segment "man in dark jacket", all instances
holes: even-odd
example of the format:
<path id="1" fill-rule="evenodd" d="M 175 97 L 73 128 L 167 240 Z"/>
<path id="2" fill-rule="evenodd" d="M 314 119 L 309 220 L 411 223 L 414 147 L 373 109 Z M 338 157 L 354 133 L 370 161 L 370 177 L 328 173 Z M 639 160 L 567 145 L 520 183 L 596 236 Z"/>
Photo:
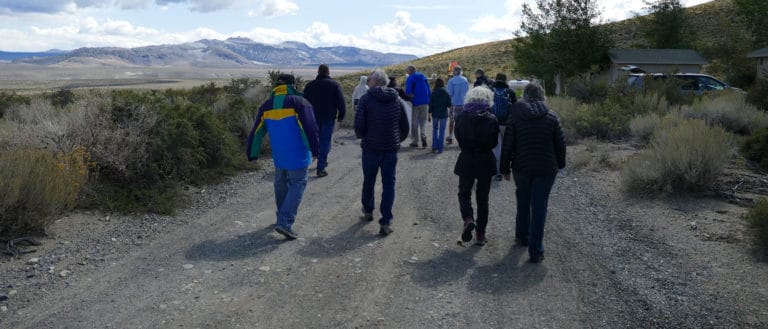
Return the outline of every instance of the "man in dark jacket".
<path id="1" fill-rule="evenodd" d="M 516 241 L 519 245 L 528 246 L 530 261 L 534 263 L 541 262 L 544 257 L 543 238 L 549 195 L 559 169 L 565 168 L 566 150 L 562 128 L 557 114 L 546 106 L 543 88 L 537 84 L 531 83 L 525 87 L 523 101 L 514 104 L 510 112 L 510 119 L 504 136 L 501 154 L 501 172 L 506 180 L 510 180 L 510 168 L 511 168 L 516 186 L 517 209 L 516 224 Z"/>
<path id="2" fill-rule="evenodd" d="M 383 187 L 380 208 L 381 215 L 379 235 L 386 236 L 393 232 L 390 226 L 393 219 L 392 209 L 394 204 L 397 157 L 401 142 L 407 138 L 409 129 L 407 115 L 398 94 L 394 89 L 386 87 L 389 79 L 384 71 L 376 69 L 368 77 L 369 90 L 360 100 L 356 109 L 354 125 L 356 136 L 362 139 L 362 163 L 364 179 L 363 183 L 362 200 L 364 218 L 369 221 L 373 220 L 373 212 L 375 205 L 374 189 L 378 171 L 381 170 L 382 182 Z"/>
<path id="3" fill-rule="evenodd" d="M 290 240 L 297 239 L 297 235 L 292 228 L 307 182 L 307 171 L 309 166 L 318 153 L 318 130 L 311 106 L 294 88 L 295 78 L 291 75 L 283 74 L 278 77 L 277 85 L 273 90 L 270 98 L 259 108 L 254 125 L 247 140 L 247 156 L 249 161 L 255 161 L 259 156 L 263 138 L 268 135 L 272 151 L 272 156 L 275 167 L 275 173 L 274 184 L 277 209 L 277 218 L 275 230 Z"/>
<path id="4" fill-rule="evenodd" d="M 496 160 L 493 154 L 493 149 L 498 143 L 499 126 L 496 118 L 489 111 L 493 101 L 493 93 L 486 86 L 479 86 L 471 89 L 467 94 L 463 111 L 456 117 L 455 130 L 455 135 L 461 151 L 459 155 L 453 172 L 459 176 L 459 187 L 458 198 L 464 226 L 461 238 L 461 242 L 469 242 L 472 238 L 472 231 L 476 230 L 476 245 L 482 245 L 486 244 L 486 227 L 488 222 L 489 196 L 492 177 L 496 174 Z M 477 214 L 477 222 L 475 222 L 474 212 L 472 208 L 471 194 L 476 181 L 477 183 L 476 192 Z"/>
<path id="5" fill-rule="evenodd" d="M 304 90 L 304 97 L 311 103 L 320 133 L 320 149 L 319 153 L 316 173 L 318 177 L 323 177 L 328 175 L 325 169 L 328 163 L 327 158 L 331 148 L 332 140 L 332 136 L 335 126 L 336 118 L 340 123 L 344 119 L 346 108 L 344 97 L 339 83 L 331 79 L 329 72 L 329 67 L 325 64 L 321 64 L 318 69 L 318 74 L 315 80 L 308 83 Z"/>
<path id="6" fill-rule="evenodd" d="M 485 74 L 484 70 L 480 68 L 478 68 L 475 72 L 475 77 L 476 79 L 473 85 L 474 87 L 483 86 L 487 86 L 488 88 L 492 88 L 493 82 L 493 81 L 488 78 Z"/>

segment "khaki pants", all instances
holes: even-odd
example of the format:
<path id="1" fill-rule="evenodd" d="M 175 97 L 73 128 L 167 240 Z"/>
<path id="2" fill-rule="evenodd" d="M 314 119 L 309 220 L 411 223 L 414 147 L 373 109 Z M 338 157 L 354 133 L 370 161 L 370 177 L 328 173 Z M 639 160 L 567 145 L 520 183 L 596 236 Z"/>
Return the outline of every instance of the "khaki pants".
<path id="1" fill-rule="evenodd" d="M 418 144 L 419 140 L 426 140 L 426 126 L 428 111 L 428 104 L 423 104 L 425 105 L 414 106 L 412 116 L 411 131 L 410 135 L 411 135 L 413 142 Z"/>

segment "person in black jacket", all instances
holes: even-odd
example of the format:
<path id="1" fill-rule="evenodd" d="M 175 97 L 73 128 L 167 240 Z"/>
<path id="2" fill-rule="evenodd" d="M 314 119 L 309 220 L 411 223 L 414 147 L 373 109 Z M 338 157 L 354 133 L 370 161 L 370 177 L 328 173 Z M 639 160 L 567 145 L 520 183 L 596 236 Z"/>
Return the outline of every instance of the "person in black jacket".
<path id="1" fill-rule="evenodd" d="M 543 88 L 534 82 L 525 87 L 523 101 L 514 104 L 510 112 L 510 118 L 504 135 L 501 156 L 501 171 L 506 180 L 510 181 L 510 167 L 512 172 L 516 186 L 517 211 L 516 222 L 516 241 L 519 245 L 528 246 L 530 261 L 534 263 L 541 262 L 544 257 L 543 238 L 549 195 L 555 181 L 558 170 L 565 168 L 566 150 L 563 133 L 559 118 L 556 113 L 550 110 L 546 104 Z"/>
<path id="2" fill-rule="evenodd" d="M 432 152 L 440 154 L 444 151 L 444 141 L 445 130 L 448 119 L 448 110 L 451 106 L 451 97 L 445 89 L 444 87 L 445 83 L 442 79 L 438 78 L 435 82 L 433 91 L 430 96 L 430 100 L 428 112 L 429 114 L 428 121 L 434 120 L 432 134 Z"/>
<path id="3" fill-rule="evenodd" d="M 346 103 L 339 83 L 331 79 L 329 72 L 329 67 L 325 64 L 321 64 L 318 69 L 318 74 L 315 80 L 311 81 L 305 86 L 303 94 L 313 107 L 316 121 L 320 130 L 320 151 L 318 159 L 316 175 L 319 177 L 327 176 L 326 168 L 328 164 L 327 158 L 331 148 L 332 135 L 335 127 L 335 120 L 343 121 L 346 110 Z"/>
<path id="4" fill-rule="evenodd" d="M 463 231 L 461 237 L 461 242 L 469 242 L 472 238 L 472 230 L 476 231 L 476 245 L 482 245 L 486 243 L 486 228 L 488 220 L 489 196 L 492 177 L 497 173 L 496 160 L 492 150 L 498 143 L 499 124 L 495 116 L 489 112 L 493 102 L 493 93 L 486 86 L 479 86 L 471 89 L 467 94 L 463 111 L 456 117 L 455 130 L 455 136 L 461 150 L 454 169 L 454 173 L 459 176 L 459 188 L 458 197 L 463 223 Z M 476 193 L 477 213 L 477 222 L 475 222 L 471 199 L 472 189 L 477 181 Z"/>
<path id="5" fill-rule="evenodd" d="M 362 150 L 363 187 L 361 200 L 363 207 L 364 218 L 369 221 L 373 220 L 373 211 L 375 207 L 374 189 L 379 169 L 381 170 L 382 182 L 383 187 L 380 207 L 381 217 L 379 221 L 380 226 L 379 235 L 386 236 L 393 232 L 390 226 L 393 219 L 392 209 L 394 204 L 397 157 L 401 142 L 407 138 L 409 129 L 408 120 L 403 106 L 395 89 L 387 87 L 388 77 L 384 71 L 376 69 L 368 77 L 369 90 L 360 100 L 356 109 L 354 125 L 356 136 L 362 139 L 361 144 Z"/>

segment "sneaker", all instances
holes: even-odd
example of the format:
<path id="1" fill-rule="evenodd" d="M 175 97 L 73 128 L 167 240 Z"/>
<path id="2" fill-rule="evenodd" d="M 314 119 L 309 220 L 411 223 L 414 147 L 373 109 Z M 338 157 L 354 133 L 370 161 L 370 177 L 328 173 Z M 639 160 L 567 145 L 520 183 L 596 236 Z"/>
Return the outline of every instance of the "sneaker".
<path id="1" fill-rule="evenodd" d="M 483 246 L 487 243 L 487 239 L 484 233 L 478 232 L 476 232 L 476 240 L 475 245 L 479 246 Z"/>
<path id="2" fill-rule="evenodd" d="M 497 174 L 493 176 L 493 179 L 497 181 L 501 181 L 503 179 L 503 175 L 499 174 Z"/>
<path id="3" fill-rule="evenodd" d="M 438 150 L 433 148 L 432 151 L 432 153 L 438 153 Z"/>
<path id="4" fill-rule="evenodd" d="M 410 144 L 409 143 L 409 147 L 418 147 L 418 144 L 414 142 Z"/>
<path id="5" fill-rule="evenodd" d="M 372 212 L 366 212 L 364 208 L 363 207 L 362 212 L 363 214 L 362 219 L 371 222 L 369 221 L 373 221 L 374 218 Z"/>
<path id="6" fill-rule="evenodd" d="M 473 218 L 469 217 L 469 218 L 464 219 L 464 224 L 463 231 L 461 236 L 461 240 L 464 242 L 468 242 L 472 240 L 472 232 L 475 228 L 476 225 Z"/>
<path id="7" fill-rule="evenodd" d="M 324 170 L 318 169 L 316 173 L 317 177 L 324 177 L 328 175 L 328 173 Z"/>
<path id="8" fill-rule="evenodd" d="M 515 243 L 517 246 L 526 247 L 529 245 L 527 239 L 515 238 Z"/>
<path id="9" fill-rule="evenodd" d="M 278 226 L 274 228 L 276 232 L 283 235 L 288 240 L 293 240 L 297 238 L 298 238 L 298 234 L 291 230 L 291 229 Z"/>
<path id="10" fill-rule="evenodd" d="M 393 231 L 390 227 L 390 225 L 381 225 L 380 228 L 379 235 L 383 236 L 387 236 L 394 232 Z"/>
<path id="11" fill-rule="evenodd" d="M 450 145 L 451 143 L 452 145 L 453 139 L 451 137 L 447 137 L 449 138 L 446 138 L 446 143 Z"/>
<path id="12" fill-rule="evenodd" d="M 422 143 L 422 147 L 425 148 L 427 147 L 427 142 L 426 138 L 423 138 L 421 139 Z"/>
<path id="13" fill-rule="evenodd" d="M 545 258 L 543 254 L 543 253 L 539 254 L 534 254 L 530 255 L 529 262 L 532 263 L 541 263 Z"/>

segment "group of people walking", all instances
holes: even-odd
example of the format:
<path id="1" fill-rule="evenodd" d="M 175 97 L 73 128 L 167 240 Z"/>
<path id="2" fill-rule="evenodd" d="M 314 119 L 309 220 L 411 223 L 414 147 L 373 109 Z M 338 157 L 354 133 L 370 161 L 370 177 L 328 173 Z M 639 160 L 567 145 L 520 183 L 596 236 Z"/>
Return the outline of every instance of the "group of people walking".
<path id="1" fill-rule="evenodd" d="M 518 245 L 527 246 L 531 263 L 543 260 L 543 234 L 549 195 L 558 171 L 565 167 L 565 142 L 558 116 L 547 107 L 543 88 L 534 82 L 525 87 L 522 101 L 518 102 L 514 92 L 506 85 L 506 76 L 499 74 L 494 81 L 487 79 L 481 69 L 476 72 L 475 86 L 471 88 L 459 65 L 453 68 L 453 75 L 447 82 L 435 78 L 434 88 L 430 90 L 429 80 L 412 66 L 408 66 L 403 90 L 383 70 L 377 69 L 361 79 L 353 94 L 355 136 L 361 139 L 363 183 L 361 199 L 363 220 L 373 221 L 375 205 L 374 187 L 380 171 L 382 183 L 379 226 L 379 235 L 386 236 L 392 233 L 393 212 L 398 154 L 401 143 L 411 136 L 410 147 L 427 147 L 426 122 L 432 122 L 432 153 L 442 153 L 446 143 L 458 142 L 460 152 L 453 172 L 459 176 L 458 197 L 462 222 L 461 243 L 469 243 L 474 237 L 476 245 L 485 245 L 489 213 L 489 195 L 493 178 L 514 180 L 516 186 L 517 210 L 515 232 L 515 240 Z M 346 112 L 344 97 L 339 84 L 330 77 L 328 65 L 318 67 L 318 76 L 305 87 L 303 95 L 295 89 L 293 75 L 280 75 L 270 98 L 259 109 L 254 126 L 248 138 L 247 153 L 249 160 L 256 160 L 259 156 L 263 137 L 268 134 L 276 169 L 274 183 L 277 217 L 275 231 L 292 240 L 298 236 L 292 228 L 307 182 L 309 165 L 317 158 L 317 177 L 325 177 L 335 120 L 342 121 Z M 477 213 L 472 206 L 472 190 L 475 194 Z M 406 109 L 412 105 L 410 122 Z"/>

